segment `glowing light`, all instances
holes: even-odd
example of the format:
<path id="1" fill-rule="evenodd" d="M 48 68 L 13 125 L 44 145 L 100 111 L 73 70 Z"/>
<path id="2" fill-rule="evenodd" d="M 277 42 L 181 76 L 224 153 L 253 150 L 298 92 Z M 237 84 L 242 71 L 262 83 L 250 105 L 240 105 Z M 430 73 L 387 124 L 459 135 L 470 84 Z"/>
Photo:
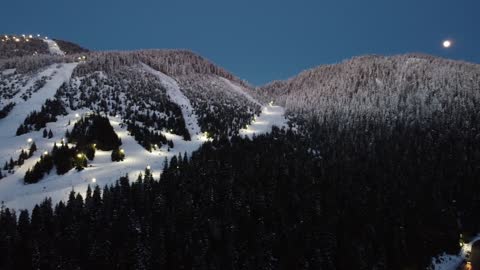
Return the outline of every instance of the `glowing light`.
<path id="1" fill-rule="evenodd" d="M 446 48 L 450 48 L 452 45 L 452 41 L 448 40 L 445 40 L 443 43 L 443 47 Z"/>
<path id="2" fill-rule="evenodd" d="M 125 152 L 124 149 L 120 149 L 120 153 L 124 154 L 123 153 Z"/>
<path id="3" fill-rule="evenodd" d="M 28 143 L 32 143 L 33 141 L 33 139 L 32 138 L 28 138 L 27 141 Z"/>
<path id="4" fill-rule="evenodd" d="M 149 170 L 151 169 L 151 166 L 149 165 L 147 165 L 146 169 Z"/>
<path id="5" fill-rule="evenodd" d="M 79 153 L 78 155 L 77 153 L 77 158 L 82 158 L 83 156 L 83 154 Z"/>
<path id="6" fill-rule="evenodd" d="M 96 183 L 96 178 L 93 178 L 91 179 L 92 183 Z"/>
<path id="7" fill-rule="evenodd" d="M 31 35 L 29 35 L 29 38 L 32 39 L 34 37 Z"/>
<path id="8" fill-rule="evenodd" d="M 37 37 L 40 37 L 40 34 L 37 34 Z"/>
<path id="9" fill-rule="evenodd" d="M 44 155 L 48 155 L 48 151 L 46 151 L 45 150 Z"/>

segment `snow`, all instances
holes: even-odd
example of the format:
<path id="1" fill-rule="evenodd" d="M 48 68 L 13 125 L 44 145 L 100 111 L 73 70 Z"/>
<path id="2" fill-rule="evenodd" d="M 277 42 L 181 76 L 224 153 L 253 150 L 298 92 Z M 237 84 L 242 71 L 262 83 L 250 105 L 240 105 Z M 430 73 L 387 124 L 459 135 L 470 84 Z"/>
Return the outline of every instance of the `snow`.
<path id="1" fill-rule="evenodd" d="M 261 106 L 263 106 L 249 94 L 239 86 L 235 84 L 226 78 L 220 77 L 220 79 L 224 81 L 230 88 L 232 91 L 243 96 L 253 103 L 258 105 Z"/>
<path id="2" fill-rule="evenodd" d="M 2 75 L 6 76 L 9 75 L 14 74 L 16 70 L 17 69 L 7 69 L 2 71 Z"/>
<path id="3" fill-rule="evenodd" d="M 59 145 L 67 128 L 71 129 L 78 118 L 76 114 L 84 115 L 90 111 L 72 111 L 66 116 L 60 118 L 57 122 L 47 124 L 48 128 L 56 131 L 52 139 L 41 138 L 41 131 L 30 133 L 35 139 L 38 149 L 34 156 L 26 161 L 14 174 L 0 180 L 0 198 L 9 207 L 15 209 L 32 209 L 35 204 L 40 202 L 46 197 L 51 197 L 54 204 L 67 198 L 72 189 L 85 195 L 88 185 L 102 187 L 116 182 L 120 177 L 128 174 L 131 181 L 135 181 L 140 173 L 144 172 L 146 167 L 150 166 L 154 177 L 158 178 L 163 168 L 164 161 L 180 154 L 190 154 L 208 140 L 204 135 L 195 136 L 191 141 L 184 141 L 182 137 L 164 132 L 165 136 L 174 142 L 175 147 L 168 151 L 167 146 L 149 152 L 136 142 L 133 136 L 129 134 L 125 127 L 121 127 L 121 119 L 116 117 L 109 117 L 110 123 L 119 137 L 122 141 L 121 149 L 125 151 L 126 156 L 124 162 L 111 162 L 111 151 L 96 151 L 94 160 L 90 162 L 88 167 L 79 172 L 74 169 L 63 175 L 57 175 L 55 169 L 37 184 L 23 185 L 23 177 L 27 169 L 33 166 L 43 152 L 51 150 L 55 141 Z M 27 147 L 26 140 L 23 146 Z M 67 126 L 70 119 L 71 125 Z"/>
<path id="4" fill-rule="evenodd" d="M 472 239 L 469 243 L 464 243 L 458 255 L 453 255 L 445 253 L 437 257 L 432 258 L 431 269 L 434 270 L 455 270 L 466 260 L 467 260 L 469 255 L 470 255 L 473 243 L 480 240 L 480 234 Z"/>
<path id="5" fill-rule="evenodd" d="M 55 143 L 60 144 L 67 129 L 71 129 L 80 116 L 91 113 L 88 109 L 68 111 L 68 115 L 58 117 L 57 122 L 47 124 L 47 128 L 53 131 L 53 139 L 43 138 L 42 131 L 34 131 L 21 136 L 14 136 L 15 132 L 19 125 L 31 111 L 40 109 L 45 100 L 52 97 L 63 82 L 69 80 L 76 64 L 64 64 L 51 66 L 33 78 L 29 82 L 15 98 L 17 105 L 7 117 L 0 121 L 0 154 L 4 161 L 12 157 L 16 159 L 22 149 L 29 149 L 28 139 L 32 138 L 38 149 L 31 158 L 27 159 L 22 167 L 15 167 L 15 172 L 0 180 L 0 201 L 4 202 L 6 206 L 12 209 L 31 209 L 46 197 L 50 197 L 53 203 L 57 203 L 61 200 L 66 200 L 72 189 L 84 195 L 88 187 L 97 185 L 101 187 L 115 183 L 120 177 L 128 174 L 130 181 L 134 181 L 149 165 L 154 177 L 158 179 L 162 171 L 165 160 L 185 153 L 189 155 L 203 144 L 209 140 L 201 131 L 196 114 L 189 100 L 181 91 L 176 81 L 170 77 L 145 65 L 140 68 L 156 76 L 167 91 L 169 99 L 180 106 L 191 137 L 191 141 L 185 141 L 182 136 L 162 131 L 166 138 L 173 141 L 174 147 L 170 149 L 165 145 L 158 149 L 149 152 L 137 143 L 122 124 L 122 120 L 119 116 L 113 117 L 109 116 L 110 123 L 122 141 L 121 149 L 125 151 L 125 160 L 121 162 L 111 162 L 111 151 L 96 151 L 94 160 L 89 162 L 88 167 L 79 172 L 74 169 L 63 175 L 57 175 L 54 169 L 39 182 L 34 184 L 24 185 L 23 180 L 25 172 L 37 162 L 45 151 L 50 151 Z M 247 129 L 239 131 L 246 137 L 269 132 L 274 125 L 281 127 L 285 126 L 287 122 L 284 116 L 285 111 L 282 107 L 271 105 L 264 106 L 260 116 L 255 119 Z M 52 75 L 52 79 L 48 80 L 46 85 L 25 102 L 19 98 L 22 92 L 35 82 L 36 78 Z M 232 87 L 233 91 L 244 91 L 239 88 Z"/>
<path id="6" fill-rule="evenodd" d="M 463 261 L 463 258 L 460 256 L 445 254 L 446 253 L 443 254 L 437 258 L 432 259 L 432 264 L 431 269 L 434 270 L 456 270 L 460 265 Z"/>
<path id="7" fill-rule="evenodd" d="M 287 120 L 285 117 L 285 108 L 271 104 L 268 105 L 263 107 L 260 116 L 256 117 L 252 123 L 247 127 L 243 129 L 239 132 L 241 136 L 245 136 L 251 138 L 256 135 L 264 134 L 270 132 L 273 126 L 276 126 L 280 128 L 287 127 Z"/>
<path id="8" fill-rule="evenodd" d="M 32 78 L 11 101 L 16 104 L 6 118 L 0 120 L 0 164 L 3 164 L 5 161 L 10 159 L 10 156 L 17 158 L 20 151 L 17 147 L 27 141 L 28 134 L 21 136 L 15 136 L 16 131 L 19 126 L 32 111 L 39 111 L 47 99 L 52 99 L 60 86 L 65 82 L 69 80 L 73 71 L 77 64 L 75 63 L 71 63 L 67 64 L 54 64 L 49 67 Z M 46 82 L 45 86 L 35 93 L 27 101 L 23 100 L 20 96 L 38 80 L 41 76 L 53 77 Z"/>
<path id="9" fill-rule="evenodd" d="M 196 116 L 193 107 L 188 99 L 181 91 L 179 86 L 176 81 L 172 78 L 161 72 L 153 69 L 146 64 L 142 63 L 142 68 L 147 72 L 157 77 L 161 81 L 162 85 L 166 88 L 168 97 L 170 98 L 170 100 L 180 106 L 187 128 L 191 136 L 200 134 L 201 130 Z"/>
<path id="10" fill-rule="evenodd" d="M 49 51 L 51 54 L 56 55 L 64 56 L 65 54 L 65 52 L 63 52 L 55 41 L 50 39 L 44 39 L 44 42 L 47 43 Z"/>

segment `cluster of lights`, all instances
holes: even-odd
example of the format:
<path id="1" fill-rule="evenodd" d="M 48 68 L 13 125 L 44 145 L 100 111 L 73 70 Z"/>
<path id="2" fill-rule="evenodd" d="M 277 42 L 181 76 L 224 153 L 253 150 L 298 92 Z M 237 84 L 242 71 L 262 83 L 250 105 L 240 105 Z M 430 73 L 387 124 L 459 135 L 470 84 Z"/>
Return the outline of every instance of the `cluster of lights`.
<path id="1" fill-rule="evenodd" d="M 6 42 L 11 40 L 15 42 L 22 42 L 20 41 L 30 42 L 33 38 L 42 39 L 41 34 L 37 34 L 36 37 L 34 35 L 30 34 L 28 35 L 22 34 L 21 36 L 11 35 L 13 36 L 5 35 L 3 36 L 1 40 L 2 42 Z M 46 35 L 43 39 L 48 40 L 48 38 Z"/>
<path id="2" fill-rule="evenodd" d="M 86 61 L 86 56 L 80 56 L 76 59 L 79 61 Z"/>

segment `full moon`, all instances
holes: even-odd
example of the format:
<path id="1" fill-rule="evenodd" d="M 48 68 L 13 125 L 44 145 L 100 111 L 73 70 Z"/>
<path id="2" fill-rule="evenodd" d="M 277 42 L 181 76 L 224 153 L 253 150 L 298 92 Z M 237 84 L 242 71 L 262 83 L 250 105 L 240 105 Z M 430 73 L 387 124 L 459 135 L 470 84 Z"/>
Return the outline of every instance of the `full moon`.
<path id="1" fill-rule="evenodd" d="M 443 47 L 446 48 L 450 48 L 452 46 L 452 42 L 449 40 L 445 40 L 443 43 Z"/>

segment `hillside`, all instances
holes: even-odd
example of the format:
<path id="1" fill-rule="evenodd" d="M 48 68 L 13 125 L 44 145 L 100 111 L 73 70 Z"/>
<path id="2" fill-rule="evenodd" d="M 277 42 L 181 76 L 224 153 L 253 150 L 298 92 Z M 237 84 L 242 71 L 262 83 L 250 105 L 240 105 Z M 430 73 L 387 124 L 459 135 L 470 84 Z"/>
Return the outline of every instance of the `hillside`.
<path id="1" fill-rule="evenodd" d="M 480 94 L 478 90 L 480 83 L 480 65 L 438 58 L 432 56 L 417 54 L 404 55 L 388 57 L 380 56 L 367 56 L 354 58 L 338 64 L 322 66 L 304 72 L 286 81 L 278 81 L 262 87 L 257 90 L 267 99 L 273 99 L 278 103 L 285 106 L 288 111 L 294 113 L 299 112 L 304 115 L 325 119 L 336 117 L 340 121 L 353 121 L 359 117 L 368 117 L 375 118 L 380 121 L 391 121 L 400 117 L 405 121 L 409 118 L 417 118 L 428 119 L 434 115 L 441 114 L 449 115 L 463 113 L 457 109 L 474 110 L 480 99 Z"/>
<path id="2" fill-rule="evenodd" d="M 248 136 L 268 132 L 274 124 L 285 125 L 282 109 L 275 118 L 261 116 L 265 106 L 252 97 L 253 90 L 230 73 L 192 52 L 181 50 L 155 50 L 124 52 L 87 52 L 71 45 L 72 50 L 83 54 L 70 54 L 63 51 L 65 43 L 56 42 L 48 48 L 61 53 L 41 54 L 7 58 L 0 66 L 0 100 L 1 156 L 0 181 L 1 199 L 11 208 L 30 208 L 47 195 L 57 201 L 66 198 L 72 188 L 85 193 L 88 184 L 94 183 L 101 185 L 114 183 L 118 177 L 130 174 L 133 180 L 145 167 L 151 167 L 154 173 L 161 173 L 165 160 L 184 153 L 190 154 L 208 140 L 248 133 Z M 106 119 L 123 143 L 115 149 L 105 150 L 98 148 L 100 138 L 90 135 L 87 141 L 70 136 L 96 127 L 85 126 L 78 130 L 76 123 L 91 123 L 88 117 L 96 113 Z M 258 116 L 262 121 L 262 127 L 247 128 Z M 111 161 L 109 156 L 121 153 L 125 155 L 119 162 Z M 57 171 L 50 169 L 50 155 Z M 35 143 L 36 151 L 27 151 Z M 62 159 L 71 160 L 62 164 Z M 62 151 L 54 151 L 56 146 Z M 82 160 L 87 153 L 88 159 Z"/>
<path id="3" fill-rule="evenodd" d="M 88 50 L 74 43 L 62 40 L 56 39 L 53 40 L 38 34 L 36 35 L 28 34 L 30 35 L 14 35 L 2 34 L 0 37 L 0 59 L 6 59 L 14 57 L 33 56 L 45 54 L 46 55 L 68 55 L 88 52 Z"/>
<path id="4" fill-rule="evenodd" d="M 94 52 L 54 39 L 44 39 L 37 45 L 45 50 L 39 54 L 31 54 L 31 41 L 15 42 L 0 62 L 0 199 L 5 207 L 0 208 L 0 269 L 60 268 L 71 269 L 107 269 L 112 265 L 124 269 L 385 269 L 394 270 L 415 269 L 453 270 L 466 261 L 480 230 L 480 202 L 478 178 L 480 174 L 480 65 L 415 54 L 388 57 L 365 56 L 306 71 L 287 81 L 280 81 L 255 89 L 207 59 L 187 50 L 158 50 Z"/>

